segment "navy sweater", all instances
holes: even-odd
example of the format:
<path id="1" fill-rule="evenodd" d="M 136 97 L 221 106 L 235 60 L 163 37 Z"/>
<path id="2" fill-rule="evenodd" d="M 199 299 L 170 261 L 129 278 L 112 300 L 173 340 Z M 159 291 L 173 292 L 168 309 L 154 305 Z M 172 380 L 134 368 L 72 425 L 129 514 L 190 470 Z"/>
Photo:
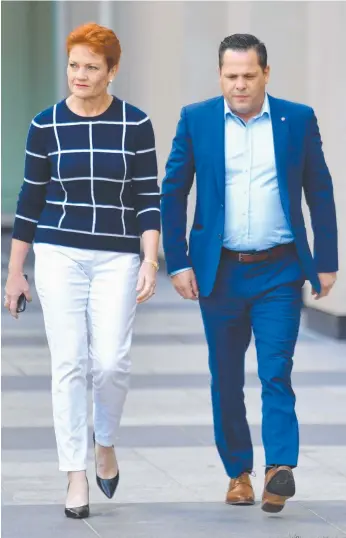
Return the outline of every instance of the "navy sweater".
<path id="1" fill-rule="evenodd" d="M 88 249 L 138 253 L 140 248 L 140 235 L 147 230 L 160 230 L 160 196 L 157 181 L 157 165 L 154 134 L 151 122 L 145 113 L 114 96 L 110 107 L 102 114 L 95 117 L 82 117 L 72 112 L 64 100 L 37 115 L 31 123 L 27 140 L 25 166 L 25 177 L 19 196 L 13 234 L 13 238 L 29 243 L 34 241 Z"/>

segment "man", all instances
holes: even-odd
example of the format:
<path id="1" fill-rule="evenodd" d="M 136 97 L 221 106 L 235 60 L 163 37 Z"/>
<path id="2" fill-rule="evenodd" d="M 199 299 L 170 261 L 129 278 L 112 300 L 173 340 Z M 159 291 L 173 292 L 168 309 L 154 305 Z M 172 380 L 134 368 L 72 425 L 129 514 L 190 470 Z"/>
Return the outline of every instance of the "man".
<path id="1" fill-rule="evenodd" d="M 223 96 L 183 108 L 166 169 L 162 192 L 163 241 L 168 271 L 177 292 L 186 299 L 199 299 L 209 351 L 209 364 L 212 377 L 212 401 L 216 444 L 230 482 L 225 502 L 232 504 L 254 504 L 254 495 L 250 479 L 253 466 L 253 451 L 244 402 L 244 360 L 253 330 L 256 345 L 259 375 L 262 385 L 263 419 L 262 430 L 266 461 L 266 473 L 261 509 L 268 512 L 280 512 L 288 498 L 295 494 L 293 471 L 298 459 L 298 426 L 295 410 L 295 397 L 291 384 L 292 361 L 300 323 L 302 285 L 309 279 L 316 299 L 326 296 L 334 284 L 338 268 L 337 251 L 337 229 L 332 182 L 323 154 L 317 121 L 312 108 L 272 97 L 265 92 L 270 75 L 265 45 L 253 36 L 236 34 L 226 38 L 219 47 L 219 73 Z M 187 198 L 196 173 L 197 191 L 196 209 L 188 248 L 186 238 L 186 220 Z M 314 234 L 314 256 L 310 254 L 301 206 L 302 190 L 309 206 Z"/>

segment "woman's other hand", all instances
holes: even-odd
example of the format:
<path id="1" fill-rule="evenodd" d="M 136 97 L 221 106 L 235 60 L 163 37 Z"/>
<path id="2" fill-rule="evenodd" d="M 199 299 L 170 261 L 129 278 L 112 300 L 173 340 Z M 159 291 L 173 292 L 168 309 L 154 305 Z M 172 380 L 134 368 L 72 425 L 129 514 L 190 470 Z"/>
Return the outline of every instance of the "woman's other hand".
<path id="1" fill-rule="evenodd" d="M 138 292 L 137 299 L 137 304 L 143 303 L 149 299 L 155 294 L 156 280 L 156 276 L 158 268 L 158 265 L 154 262 L 147 260 L 143 260 L 142 264 L 140 268 L 136 290 Z"/>

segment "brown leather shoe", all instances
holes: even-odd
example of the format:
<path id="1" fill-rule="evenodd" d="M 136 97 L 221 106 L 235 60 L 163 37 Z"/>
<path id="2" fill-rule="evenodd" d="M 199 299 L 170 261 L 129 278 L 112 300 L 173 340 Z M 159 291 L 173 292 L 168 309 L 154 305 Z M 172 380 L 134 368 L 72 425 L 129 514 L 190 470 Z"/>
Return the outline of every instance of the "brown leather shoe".
<path id="1" fill-rule="evenodd" d="M 271 513 L 278 513 L 283 509 L 287 499 L 294 496 L 295 492 L 295 485 L 293 473 L 291 468 L 286 466 L 280 466 L 278 467 L 274 467 L 268 471 L 265 477 L 265 481 L 264 490 L 262 498 L 262 510 Z"/>
<path id="2" fill-rule="evenodd" d="M 254 494 L 249 474 L 247 473 L 242 473 L 239 477 L 231 479 L 228 491 L 226 497 L 226 503 L 233 505 L 252 505 L 255 503 Z"/>

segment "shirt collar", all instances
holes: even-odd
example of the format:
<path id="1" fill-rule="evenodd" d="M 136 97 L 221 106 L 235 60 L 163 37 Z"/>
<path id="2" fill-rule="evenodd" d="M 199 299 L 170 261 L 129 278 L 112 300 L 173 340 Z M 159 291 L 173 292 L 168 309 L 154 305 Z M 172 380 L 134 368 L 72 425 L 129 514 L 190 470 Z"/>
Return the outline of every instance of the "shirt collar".
<path id="1" fill-rule="evenodd" d="M 256 118 L 261 117 L 265 114 L 269 116 L 270 118 L 270 108 L 268 95 L 269 94 L 265 93 L 265 96 L 261 111 L 256 117 L 255 115 Z M 235 118 L 238 116 L 231 111 L 227 102 L 225 98 L 224 100 L 224 110 L 225 118 L 229 115 Z"/>

